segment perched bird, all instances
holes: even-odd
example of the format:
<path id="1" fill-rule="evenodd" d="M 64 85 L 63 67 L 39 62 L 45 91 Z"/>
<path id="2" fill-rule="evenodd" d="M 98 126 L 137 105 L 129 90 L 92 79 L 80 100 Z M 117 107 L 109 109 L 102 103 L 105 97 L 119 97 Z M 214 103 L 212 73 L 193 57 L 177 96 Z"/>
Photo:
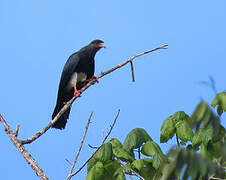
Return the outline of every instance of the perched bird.
<path id="1" fill-rule="evenodd" d="M 64 66 L 61 76 L 60 82 L 58 90 L 58 93 L 56 105 L 54 111 L 52 115 L 52 120 L 55 117 L 67 101 L 69 101 L 74 95 L 80 96 L 80 89 L 89 81 L 93 79 L 98 79 L 94 75 L 95 64 L 94 63 L 94 57 L 97 51 L 101 49 L 102 47 L 106 48 L 103 41 L 101 40 L 94 40 L 89 44 L 71 55 Z M 61 116 L 52 127 L 55 128 L 60 129 L 64 129 L 66 125 L 67 121 L 69 117 L 71 107 L 68 108 Z"/>

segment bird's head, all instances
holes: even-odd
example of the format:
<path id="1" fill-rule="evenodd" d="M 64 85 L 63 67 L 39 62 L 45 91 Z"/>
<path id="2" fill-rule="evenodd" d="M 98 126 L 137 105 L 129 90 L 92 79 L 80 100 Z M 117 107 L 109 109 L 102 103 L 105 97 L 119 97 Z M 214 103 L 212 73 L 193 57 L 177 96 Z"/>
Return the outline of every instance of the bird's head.
<path id="1" fill-rule="evenodd" d="M 97 50 L 98 50 L 102 48 L 106 48 L 106 47 L 103 41 L 101 40 L 94 40 L 89 44 L 92 46 Z"/>

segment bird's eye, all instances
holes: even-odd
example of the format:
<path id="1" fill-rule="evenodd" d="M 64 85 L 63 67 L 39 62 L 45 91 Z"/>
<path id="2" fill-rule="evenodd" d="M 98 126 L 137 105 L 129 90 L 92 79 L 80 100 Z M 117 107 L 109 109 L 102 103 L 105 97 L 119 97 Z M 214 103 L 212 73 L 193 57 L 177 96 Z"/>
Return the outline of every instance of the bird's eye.
<path id="1" fill-rule="evenodd" d="M 95 43 L 95 47 L 98 48 L 99 48 L 100 43 Z"/>

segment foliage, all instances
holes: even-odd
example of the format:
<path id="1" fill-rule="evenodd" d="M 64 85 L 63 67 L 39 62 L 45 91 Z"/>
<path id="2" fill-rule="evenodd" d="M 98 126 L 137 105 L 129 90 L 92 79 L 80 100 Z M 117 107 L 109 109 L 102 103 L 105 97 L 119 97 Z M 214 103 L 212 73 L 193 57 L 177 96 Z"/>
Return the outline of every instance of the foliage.
<path id="1" fill-rule="evenodd" d="M 192 179 L 209 179 L 207 178 L 213 175 L 219 178 L 223 178 L 226 177 L 225 174 L 224 170 L 218 166 L 208 158 L 204 157 L 201 155 L 189 150 L 183 149 L 174 149 L 170 151 L 169 150 L 168 156 L 170 160 L 168 164 L 165 167 L 163 175 L 163 180 L 172 180 L 177 178 L 180 177 L 183 179 L 189 179 L 189 177 Z"/>
<path id="2" fill-rule="evenodd" d="M 223 112 L 224 111 L 225 113 L 226 109 L 226 92 L 220 92 L 222 93 L 218 93 L 213 100 L 211 104 L 213 107 L 217 106 L 217 111 L 220 116 Z"/>
<path id="3" fill-rule="evenodd" d="M 139 174 L 146 179 L 152 179 L 154 175 L 161 165 L 166 159 L 158 144 L 154 142 L 145 130 L 141 128 L 135 128 L 128 134 L 123 144 L 116 138 L 112 138 L 109 142 L 105 143 L 89 162 L 87 167 L 88 173 L 86 180 L 105 180 L 116 179 L 118 180 L 125 179 L 125 174 L 132 174 L 135 172 Z M 138 150 L 139 157 L 142 154 L 151 157 L 149 158 L 135 159 L 135 149 L 139 149 Z"/>
<path id="4" fill-rule="evenodd" d="M 219 116 L 226 111 L 226 92 L 218 93 L 211 103 L 212 107 L 217 107 L 218 116 L 209 105 L 205 101 L 201 100 L 195 109 L 191 116 L 190 116 L 183 111 L 176 112 L 165 119 L 161 127 L 160 142 L 165 143 L 176 135 L 178 144 L 165 155 L 158 144 L 154 142 L 148 133 L 143 128 L 136 128 L 129 132 L 123 144 L 118 139 L 113 138 L 102 146 L 93 158 L 88 162 L 88 174 L 85 180 L 125 180 L 127 175 L 138 175 L 142 177 L 146 180 L 157 180 L 161 179 L 165 180 L 184 179 L 182 180 L 191 179 L 209 179 L 213 178 L 222 179 L 226 178 L 225 168 L 226 164 L 226 145 L 225 141 L 226 135 L 226 129 L 221 125 Z"/>
<path id="5" fill-rule="evenodd" d="M 188 141 L 192 139 L 193 135 L 192 128 L 193 125 L 192 124 L 191 118 L 183 111 L 179 111 L 177 112 L 165 119 L 165 120 L 162 125 L 161 129 L 160 142 L 166 142 L 176 134 L 180 139 L 184 141 Z"/>

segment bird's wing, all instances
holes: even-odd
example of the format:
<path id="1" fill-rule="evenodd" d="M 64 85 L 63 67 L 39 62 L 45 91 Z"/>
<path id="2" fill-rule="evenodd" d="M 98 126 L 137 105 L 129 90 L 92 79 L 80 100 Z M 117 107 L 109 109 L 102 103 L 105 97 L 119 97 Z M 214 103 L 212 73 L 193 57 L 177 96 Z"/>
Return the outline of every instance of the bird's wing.
<path id="1" fill-rule="evenodd" d="M 59 93 L 64 91 L 65 88 L 70 80 L 70 79 L 76 68 L 78 64 L 80 59 L 77 53 L 75 53 L 71 55 L 64 66 L 62 73 L 60 82 L 58 91 L 58 95 L 59 97 Z"/>

